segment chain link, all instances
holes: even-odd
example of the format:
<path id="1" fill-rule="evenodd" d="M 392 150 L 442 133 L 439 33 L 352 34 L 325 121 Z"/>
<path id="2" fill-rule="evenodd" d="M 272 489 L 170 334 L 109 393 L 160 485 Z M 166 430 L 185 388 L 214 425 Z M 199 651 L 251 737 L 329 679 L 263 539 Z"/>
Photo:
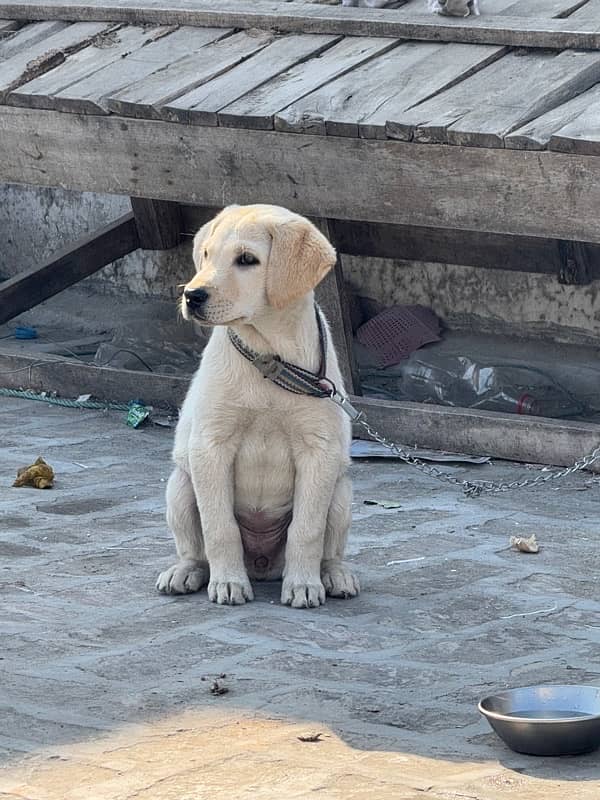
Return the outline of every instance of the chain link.
<path id="1" fill-rule="evenodd" d="M 461 487 L 467 497 L 477 497 L 484 493 L 497 494 L 513 490 L 533 487 L 554 480 L 560 479 L 590 466 L 600 459 L 600 445 L 587 455 L 578 460 L 571 466 L 562 470 L 539 475 L 535 478 L 498 483 L 491 481 L 481 481 L 475 482 L 459 479 L 425 462 L 380 434 L 372 428 L 363 415 L 359 414 L 354 422 L 364 428 L 370 437 L 390 450 L 402 460 L 424 473 L 441 481 Z"/>

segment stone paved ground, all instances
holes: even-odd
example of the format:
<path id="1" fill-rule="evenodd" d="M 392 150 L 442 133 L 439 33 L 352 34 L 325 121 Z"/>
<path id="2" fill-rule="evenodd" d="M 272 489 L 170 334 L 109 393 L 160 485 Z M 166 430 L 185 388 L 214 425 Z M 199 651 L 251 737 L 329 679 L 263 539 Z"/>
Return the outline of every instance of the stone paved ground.
<path id="1" fill-rule="evenodd" d="M 256 602 L 237 609 L 211 606 L 203 594 L 174 599 L 157 595 L 153 586 L 156 573 L 173 559 L 173 547 L 163 521 L 164 482 L 168 475 L 171 431 L 155 428 L 134 431 L 124 426 L 120 414 L 71 410 L 4 398 L 0 400 L 0 757 L 0 798 L 40 800 L 196 800 L 228 798 L 433 798 L 596 800 L 600 795 L 600 754 L 560 760 L 527 758 L 508 752 L 475 711 L 478 697 L 497 688 L 543 682 L 600 683 L 600 482 L 588 475 L 536 493 L 472 500 L 395 462 L 372 462 L 353 465 L 356 494 L 349 556 L 360 574 L 364 593 L 354 601 L 331 601 L 320 610 L 296 611 L 278 605 L 278 585 L 259 585 Z M 58 472 L 55 490 L 9 489 L 17 467 L 43 454 Z M 536 532 L 544 549 L 538 556 L 508 550 L 509 535 Z M 523 467 L 501 464 L 468 469 L 478 477 L 514 477 Z M 403 507 L 392 510 L 362 504 L 365 499 L 398 500 Z M 223 672 L 228 694 L 212 696 L 210 683 Z M 303 743 L 298 737 L 318 733 L 321 741 Z"/>

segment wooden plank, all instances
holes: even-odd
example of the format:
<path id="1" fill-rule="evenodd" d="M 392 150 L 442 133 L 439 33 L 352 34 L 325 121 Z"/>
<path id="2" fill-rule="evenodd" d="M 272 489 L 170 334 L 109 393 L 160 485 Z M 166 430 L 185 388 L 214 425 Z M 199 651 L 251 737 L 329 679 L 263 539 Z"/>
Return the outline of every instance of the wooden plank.
<path id="1" fill-rule="evenodd" d="M 10 34 L 18 29 L 22 23 L 17 20 L 0 19 L 0 38 Z"/>
<path id="2" fill-rule="evenodd" d="M 139 245 L 142 249 L 157 250 L 165 250 L 173 248 L 181 242 L 182 234 L 182 218 L 179 204 L 175 202 L 133 197 L 131 203 L 139 238 Z"/>
<path id="3" fill-rule="evenodd" d="M 577 117 L 562 128 L 552 134 L 549 144 L 549 149 L 564 153 L 596 156 L 600 155 L 600 100 L 595 96 L 593 102 Z"/>
<path id="4" fill-rule="evenodd" d="M 553 52 L 512 52 L 459 84 L 389 121 L 386 127 L 389 137 L 430 143 L 446 143 L 484 147 L 502 147 L 506 135 L 588 88 L 600 79 L 600 53 L 565 51 L 557 54 Z"/>
<path id="5" fill-rule="evenodd" d="M 584 4 L 571 15 L 571 18 L 578 21 L 588 21 L 592 23 L 597 23 L 600 18 L 600 0 L 587 0 Z"/>
<path id="6" fill-rule="evenodd" d="M 12 105 L 35 108 L 56 108 L 55 96 L 80 80 L 94 75 L 104 67 L 116 64 L 125 72 L 124 57 L 164 35 L 170 29 L 160 28 L 148 29 L 144 27 L 126 26 L 112 32 L 82 49 L 68 56 L 62 64 L 23 84 L 10 94 L 7 101 Z"/>
<path id="7" fill-rule="evenodd" d="M 106 106 L 110 111 L 126 116 L 133 116 L 139 118 L 160 118 L 160 108 L 175 98 L 191 90 L 216 77 L 260 50 L 272 41 L 273 34 L 266 31 L 242 31 L 201 47 L 197 53 L 182 58 L 113 95 L 106 98 Z"/>
<path id="8" fill-rule="evenodd" d="M 142 46 L 117 61 L 110 63 L 87 77 L 63 89 L 54 96 L 52 107 L 61 111 L 97 114 L 108 113 L 106 106 L 106 97 L 117 93 L 128 86 L 147 77 L 170 64 L 179 56 L 195 54 L 207 44 L 223 37 L 225 33 L 224 29 L 183 27 Z M 172 30 L 163 27 L 163 31 Z"/>
<path id="9" fill-rule="evenodd" d="M 49 22 L 39 22 L 26 25 L 8 37 L 0 41 L 0 60 L 6 59 L 41 41 L 47 37 L 68 27 L 69 23 L 62 21 L 53 21 Z"/>
<path id="10" fill-rule="evenodd" d="M 265 48 L 245 61 L 218 77 L 167 104 L 162 110 L 162 115 L 166 120 L 205 125 L 218 125 L 217 112 L 257 87 L 311 57 L 315 57 L 328 47 L 338 41 L 337 37 L 305 34 L 279 37 Z"/>
<path id="11" fill-rule="evenodd" d="M 394 141 L 376 142 L 367 140 L 177 125 L 161 121 L 121 119 L 110 116 L 86 116 L 0 106 L 0 137 L 4 154 L 0 162 L 0 181 L 44 185 L 178 201 L 207 206 L 234 203 L 276 202 L 304 214 L 322 217 L 469 230 L 479 230 L 516 235 L 551 237 L 600 243 L 600 160 L 555 153 L 424 145 Z"/>
<path id="12" fill-rule="evenodd" d="M 137 249 L 139 245 L 138 235 L 133 214 L 127 214 L 60 251 L 50 260 L 34 267 L 0 283 L 0 324 L 4 323 L 97 271 L 105 266 Z"/>
<path id="13" fill-rule="evenodd" d="M 505 147 L 516 149 L 543 150 L 549 145 L 552 136 L 570 123 L 574 123 L 581 115 L 593 107 L 597 109 L 596 113 L 600 114 L 600 85 L 597 85 L 565 103 L 560 105 L 539 117 L 535 118 L 525 125 L 505 137 Z"/>
<path id="14" fill-rule="evenodd" d="M 275 114 L 324 84 L 396 45 L 394 41 L 387 39 L 372 39 L 364 37 L 347 37 L 327 50 L 320 56 L 295 66 L 258 87 L 238 100 L 222 109 L 218 114 L 219 124 L 228 127 L 237 127 L 267 130 L 273 128 Z"/>
<path id="15" fill-rule="evenodd" d="M 342 260 L 338 253 L 335 267 L 321 282 L 317 287 L 315 294 L 318 303 L 328 320 L 346 392 L 350 392 L 356 395 L 362 394 L 359 369 L 353 352 L 353 335 L 348 294 L 343 272 Z M 329 221 L 325 219 L 312 219 L 314 223 L 329 240 L 335 245 Z"/>
<path id="16" fill-rule="evenodd" d="M 505 414 L 406 402 L 386 401 L 362 397 L 352 403 L 364 412 L 370 424 L 385 436 L 406 445 L 471 454 L 524 462 L 566 466 L 595 449 L 600 442 L 600 428 L 599 424 Z M 597 463 L 594 468 L 597 472 L 600 468 Z M 362 434 L 359 427 L 355 433 Z"/>
<path id="17" fill-rule="evenodd" d="M 385 139 L 386 135 L 386 122 L 412 107 L 490 63 L 504 53 L 504 48 L 474 45 L 407 42 L 332 81 L 289 106 L 275 116 L 275 129 L 285 131 Z"/>
<path id="18" fill-rule="evenodd" d="M 62 397 L 76 397 L 83 393 L 90 393 L 98 400 L 125 403 L 139 397 L 148 405 L 176 408 L 182 404 L 189 384 L 189 377 L 163 375 L 152 372 L 101 367 L 72 359 L 60 358 L 37 354 L 33 356 L 17 355 L 13 352 L 2 352 L 0 347 L 0 385 L 6 388 L 25 388 L 37 391 L 57 391 Z"/>
<path id="19" fill-rule="evenodd" d="M 396 38 L 560 49 L 600 49 L 600 22 L 596 19 L 561 19 L 549 20 L 485 14 L 465 19 L 421 13 L 408 14 L 398 10 L 291 3 L 284 0 L 231 0 L 161 0 L 71 0 L 67 3 L 63 0 L 0 0 L 0 12 L 3 16 L 18 19 L 57 19 L 119 21 L 134 24 L 213 26 L 217 27 L 249 29 L 255 28 L 274 29 L 285 32 Z"/>
<path id="20" fill-rule="evenodd" d="M 68 55 L 87 46 L 94 38 L 109 28 L 104 23 L 96 22 L 77 23 L 55 33 L 19 52 L 2 62 L 0 70 L 0 100 L 20 85 L 65 60 Z"/>
<path id="21" fill-rule="evenodd" d="M 567 243 L 551 238 L 547 239 L 496 234 L 476 231 L 466 231 L 371 223 L 357 221 L 329 220 L 331 235 L 339 251 L 345 254 L 446 264 L 455 264 L 490 269 L 559 275 L 564 272 L 565 260 L 562 254 Z M 589 279 L 600 279 L 600 246 L 588 243 L 577 243 L 581 249 L 579 261 L 584 260 L 589 269 Z"/>

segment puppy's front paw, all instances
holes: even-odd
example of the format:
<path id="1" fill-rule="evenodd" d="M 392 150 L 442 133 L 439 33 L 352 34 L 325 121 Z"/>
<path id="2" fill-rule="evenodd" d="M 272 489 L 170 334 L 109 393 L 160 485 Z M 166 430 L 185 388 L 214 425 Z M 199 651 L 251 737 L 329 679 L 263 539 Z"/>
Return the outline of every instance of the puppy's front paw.
<path id="1" fill-rule="evenodd" d="M 254 599 L 253 591 L 250 582 L 246 576 L 237 576 L 229 579 L 224 577 L 220 577 L 210 580 L 208 587 L 208 596 L 211 601 L 223 605 L 241 605 Z"/>
<path id="2" fill-rule="evenodd" d="M 290 605 L 295 608 L 311 608 L 318 607 L 325 603 L 325 589 L 323 585 L 320 581 L 308 582 L 296 581 L 292 576 L 283 580 L 281 599 L 282 604 Z"/>
<path id="3" fill-rule="evenodd" d="M 209 571 L 208 570 L 208 564 L 199 561 L 187 560 L 177 563 L 161 573 L 158 577 L 156 584 L 158 591 L 165 594 L 182 594 L 196 592 L 208 582 Z"/>
<path id="4" fill-rule="evenodd" d="M 324 561 L 321 568 L 321 576 L 327 595 L 334 597 L 345 598 L 353 597 L 359 594 L 360 588 L 358 579 L 345 563 L 337 561 Z"/>

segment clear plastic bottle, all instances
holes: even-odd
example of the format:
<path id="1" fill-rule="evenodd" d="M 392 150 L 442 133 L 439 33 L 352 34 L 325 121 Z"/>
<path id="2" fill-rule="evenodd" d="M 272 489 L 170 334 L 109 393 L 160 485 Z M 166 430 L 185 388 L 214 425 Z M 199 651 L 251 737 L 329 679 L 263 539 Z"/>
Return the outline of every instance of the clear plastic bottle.
<path id="1" fill-rule="evenodd" d="M 536 368 L 528 366 L 475 361 L 465 356 L 449 356 L 437 357 L 433 352 L 425 356 L 416 353 L 401 366 L 401 391 L 404 399 L 452 406 L 547 417 L 566 417 L 581 414 L 584 410 L 583 405 L 552 378 Z"/>

